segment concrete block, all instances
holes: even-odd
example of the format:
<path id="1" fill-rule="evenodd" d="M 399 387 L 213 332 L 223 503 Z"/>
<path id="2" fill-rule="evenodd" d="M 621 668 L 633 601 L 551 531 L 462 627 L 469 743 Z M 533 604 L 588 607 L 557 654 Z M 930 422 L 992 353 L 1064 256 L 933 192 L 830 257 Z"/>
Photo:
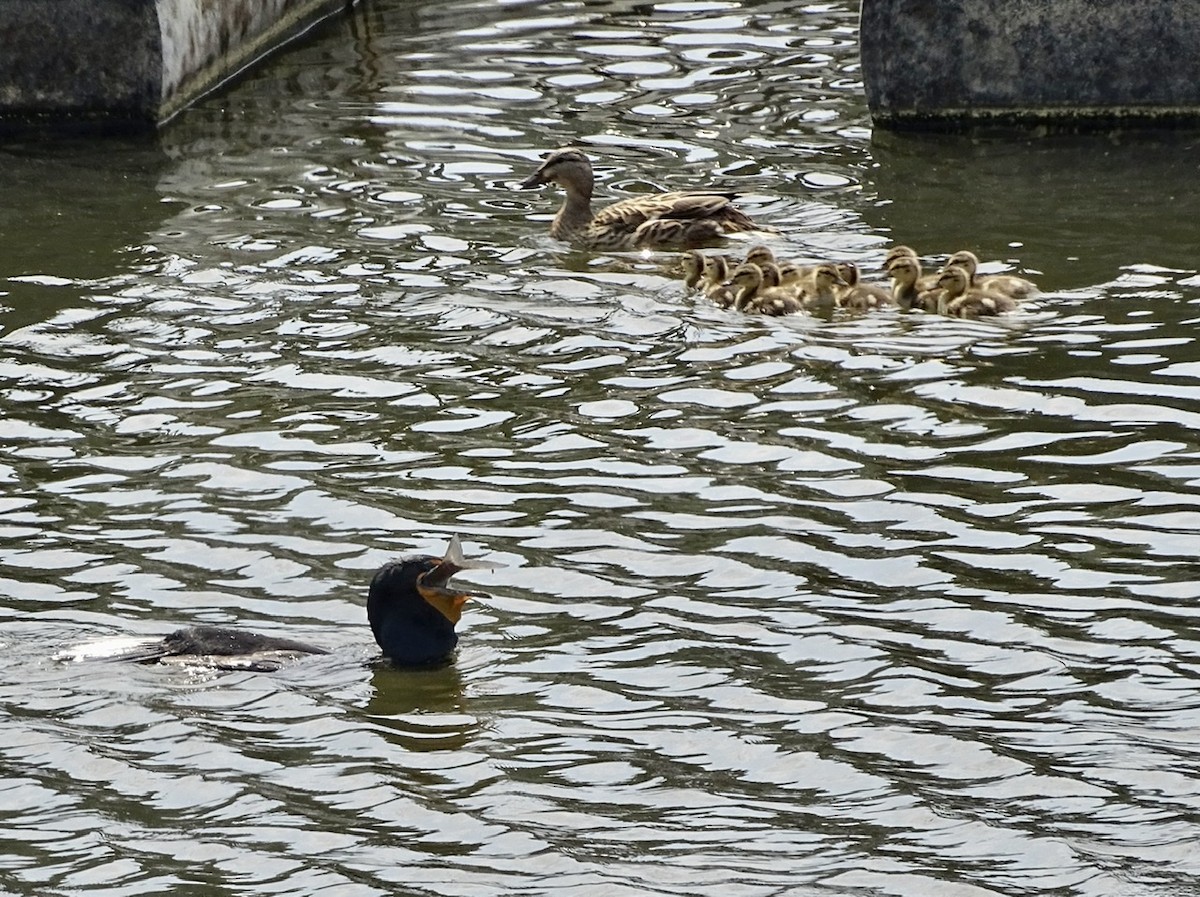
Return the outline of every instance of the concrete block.
<path id="1" fill-rule="evenodd" d="M 992 123 L 1046 124 L 1073 127 L 1200 122 L 1200 4 L 1178 0 L 1139 0 L 1135 2 L 1100 2 L 1096 0 L 862 0 L 860 26 L 863 75 L 870 112 L 876 124 L 896 128 L 949 128 Z"/>
<path id="2" fill-rule="evenodd" d="M 345 11 L 350 0 L 63 0 L 0 0 L 0 125 L 23 127 L 31 125 L 125 129 L 154 127 L 272 51 L 303 34 L 320 20 Z"/>

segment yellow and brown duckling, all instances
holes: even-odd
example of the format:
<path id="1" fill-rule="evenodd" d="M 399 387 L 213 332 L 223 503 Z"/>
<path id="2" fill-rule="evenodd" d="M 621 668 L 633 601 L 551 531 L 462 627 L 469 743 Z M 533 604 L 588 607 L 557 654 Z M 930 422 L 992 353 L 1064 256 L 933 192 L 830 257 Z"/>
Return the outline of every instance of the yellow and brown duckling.
<path id="1" fill-rule="evenodd" d="M 692 250 L 684 255 L 682 265 L 685 285 L 687 289 L 692 290 L 699 288 L 705 271 L 705 256 L 697 250 Z"/>
<path id="2" fill-rule="evenodd" d="M 732 271 L 729 284 L 733 292 L 733 299 L 729 306 L 736 310 L 745 311 L 750 309 L 763 283 L 763 271 L 757 264 L 743 262 Z"/>
<path id="3" fill-rule="evenodd" d="M 1038 287 L 1032 281 L 1015 275 L 1003 274 L 982 276 L 977 274 L 979 259 L 974 253 L 967 250 L 960 250 L 950 256 L 943 270 L 957 266 L 966 270 L 970 279 L 969 285 L 994 295 L 1003 295 L 1016 300 L 1027 298 L 1038 292 Z"/>
<path id="4" fill-rule="evenodd" d="M 823 263 L 814 267 L 806 282 L 800 295 L 800 299 L 805 309 L 818 312 L 831 312 L 837 305 L 837 288 L 848 286 L 838 271 L 836 265 L 829 263 Z"/>
<path id="5" fill-rule="evenodd" d="M 892 263 L 901 258 L 911 258 L 919 261 L 919 256 L 913 248 L 907 245 L 896 245 L 889 249 L 885 257 L 883 264 L 883 270 L 889 269 Z"/>
<path id="6" fill-rule="evenodd" d="M 892 265 L 898 260 L 904 258 L 911 259 L 916 266 L 917 274 L 915 285 L 918 292 L 935 289 L 938 276 L 937 272 L 926 274 L 922 269 L 920 257 L 912 247 L 905 245 L 898 245 L 891 248 L 885 256 L 883 267 L 884 271 L 890 273 Z"/>
<path id="7" fill-rule="evenodd" d="M 921 289 L 922 273 L 919 260 L 912 257 L 898 257 L 889 265 L 888 272 L 893 282 L 892 299 L 901 311 L 919 310 L 936 313 L 938 295 L 941 291 L 936 286 L 936 280 L 933 289 Z"/>
<path id="8" fill-rule="evenodd" d="M 861 282 L 858 266 L 852 262 L 842 262 L 835 266 L 846 285 L 835 290 L 837 305 L 853 311 L 862 312 L 892 304 L 892 294 L 881 287 Z"/>
<path id="9" fill-rule="evenodd" d="M 774 253 L 767 245 L 759 244 L 752 247 L 747 253 L 744 260 L 745 263 L 756 264 L 761 268 L 769 264 L 776 264 L 777 261 Z"/>
<path id="10" fill-rule="evenodd" d="M 939 314 L 963 318 L 974 318 L 997 315 L 1015 310 L 1019 304 L 1012 297 L 1002 294 L 990 292 L 982 288 L 971 286 L 969 272 L 966 268 L 956 265 L 945 267 L 939 276 L 938 284 L 941 291 L 937 301 L 937 310 Z"/>
<path id="11" fill-rule="evenodd" d="M 803 307 L 798 297 L 791 291 L 780 285 L 778 268 L 773 262 L 765 262 L 761 265 L 751 262 L 744 262 L 735 269 L 731 276 L 731 285 L 736 295 L 731 307 L 743 312 L 773 316 L 785 315 L 801 311 Z"/>
<path id="12" fill-rule="evenodd" d="M 723 255 L 716 254 L 704 256 L 704 273 L 701 283 L 702 290 L 707 298 L 723 308 L 732 305 L 736 295 L 735 291 L 730 283 L 730 266 L 728 258 Z"/>
<path id="13" fill-rule="evenodd" d="M 733 203 L 737 194 L 719 191 L 688 191 L 653 194 L 622 200 L 594 212 L 591 205 L 594 178 L 591 162 L 583 152 L 571 148 L 554 151 L 521 186 L 531 188 L 552 183 L 564 188 L 565 199 L 550 228 L 550 236 L 581 248 L 599 251 L 628 251 L 645 248 L 678 248 L 712 244 L 729 233 L 772 230 L 756 223 Z"/>

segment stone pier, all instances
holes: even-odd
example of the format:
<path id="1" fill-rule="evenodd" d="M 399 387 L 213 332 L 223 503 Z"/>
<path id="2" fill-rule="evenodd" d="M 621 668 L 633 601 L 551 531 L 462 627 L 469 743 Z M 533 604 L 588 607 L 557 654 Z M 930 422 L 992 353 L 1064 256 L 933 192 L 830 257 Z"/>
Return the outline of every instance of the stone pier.
<path id="1" fill-rule="evenodd" d="M 352 0 L 0 0 L 0 127 L 97 128 L 112 130 L 151 129 L 168 121 L 178 111 L 282 45 L 301 36 L 321 20 L 345 11 Z"/>
<path id="2" fill-rule="evenodd" d="M 990 124 L 1043 125 L 1072 129 L 1118 126 L 1200 124 L 1200 4 L 1183 0 L 1138 0 L 1134 2 L 1099 2 L 1095 0 L 862 0 L 860 39 L 867 100 L 876 125 L 897 129 L 958 129 Z"/>

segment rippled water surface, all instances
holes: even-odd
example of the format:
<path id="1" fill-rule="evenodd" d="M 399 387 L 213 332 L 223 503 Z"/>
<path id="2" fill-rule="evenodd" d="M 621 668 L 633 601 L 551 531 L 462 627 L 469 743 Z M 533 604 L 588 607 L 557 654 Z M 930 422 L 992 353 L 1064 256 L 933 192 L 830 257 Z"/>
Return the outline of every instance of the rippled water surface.
<path id="1" fill-rule="evenodd" d="M 183 115 L 155 142 L 8 143 L 0 149 L 0 579 L 0 829 L 0 891 L 13 894 L 578 895 L 1193 895 L 1200 872 L 1200 612 L 1200 370 L 1194 138 L 1184 135 L 956 139 L 873 136 L 858 74 L 855 3 L 390 1 L 370 5 Z M 546 150 L 574 142 L 589 149 L 606 198 L 712 182 L 744 193 L 743 206 L 780 229 L 778 253 L 857 260 L 872 273 L 892 241 L 916 243 L 931 259 L 962 247 L 1040 280 L 1038 303 L 999 321 L 965 322 L 924 315 L 769 319 L 740 316 L 683 293 L 670 255 L 606 257 L 566 251 L 545 235 L 557 195 L 513 190 Z M 468 610 L 456 664 L 430 673 L 384 667 L 365 623 L 365 581 L 385 558 L 441 550 L 455 532 L 471 554 L 506 566 L 463 576 L 494 596 Z M 321 643 L 333 651 L 266 674 L 57 660 L 60 651 L 104 638 L 157 635 L 192 622 L 235 624 Z"/>

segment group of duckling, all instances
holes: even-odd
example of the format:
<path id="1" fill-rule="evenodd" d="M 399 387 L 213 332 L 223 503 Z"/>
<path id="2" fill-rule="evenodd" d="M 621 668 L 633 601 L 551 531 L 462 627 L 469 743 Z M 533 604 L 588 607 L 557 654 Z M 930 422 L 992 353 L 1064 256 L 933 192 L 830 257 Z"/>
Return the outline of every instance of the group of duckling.
<path id="1" fill-rule="evenodd" d="M 884 267 L 893 283 L 892 298 L 901 311 L 917 310 L 964 318 L 974 318 L 1001 314 L 1015 310 L 1020 301 L 1036 294 L 1039 288 L 1030 280 L 1012 274 L 981 275 L 977 273 L 979 258 L 969 250 L 960 250 L 950 255 L 944 265 L 934 273 L 924 273 L 918 254 L 910 247 L 901 245 L 892 248 L 885 257 Z"/>
<path id="2" fill-rule="evenodd" d="M 786 315 L 800 312 L 827 313 L 837 308 L 865 311 L 891 302 L 891 295 L 884 288 L 860 282 L 858 267 L 852 263 L 823 262 L 806 266 L 792 261 L 778 260 L 769 247 L 761 245 L 752 248 L 741 263 L 734 265 L 725 254 L 704 254 L 694 249 L 686 254 L 683 261 L 685 286 L 697 289 L 719 306 L 749 313 L 769 315 Z"/>
<path id="3" fill-rule="evenodd" d="M 1038 292 L 1035 283 L 1014 275 L 978 276 L 979 259 L 967 249 L 955 252 L 937 272 L 926 273 L 916 252 L 908 246 L 896 246 L 888 252 L 883 265 L 892 281 L 892 290 L 862 281 L 858 267 L 852 262 L 821 262 L 811 266 L 777 259 L 769 246 L 754 246 L 740 264 L 733 264 L 728 256 L 691 250 L 683 257 L 684 283 L 690 289 L 698 290 L 717 305 L 748 313 L 779 316 L 801 312 L 828 314 L 838 308 L 860 313 L 891 305 L 903 311 L 918 310 L 966 319 L 1001 314 L 1016 309 L 1020 300 Z"/>

